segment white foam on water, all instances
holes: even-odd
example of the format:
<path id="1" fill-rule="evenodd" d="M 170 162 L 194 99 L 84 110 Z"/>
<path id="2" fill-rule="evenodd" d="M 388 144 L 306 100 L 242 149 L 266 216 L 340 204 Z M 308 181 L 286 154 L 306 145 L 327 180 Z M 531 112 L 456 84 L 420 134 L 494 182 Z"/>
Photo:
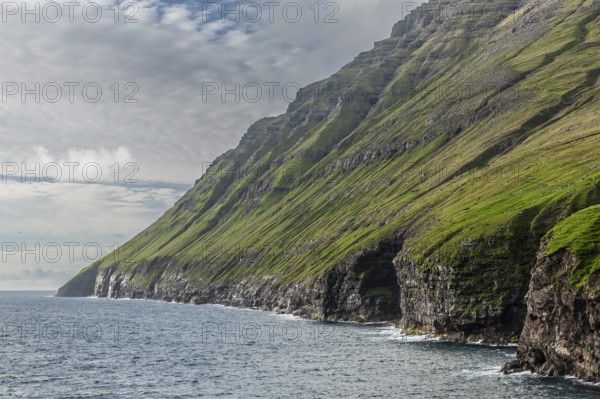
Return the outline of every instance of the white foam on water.
<path id="1" fill-rule="evenodd" d="M 573 376 L 565 376 L 564 378 L 571 381 L 584 385 L 589 386 L 596 387 L 600 388 L 600 383 L 589 382 L 584 380 L 578 379 L 577 377 Z"/>
<path id="2" fill-rule="evenodd" d="M 277 316 L 277 317 L 286 319 L 291 320 L 308 320 L 306 319 L 296 315 L 285 313 L 272 313 L 273 316 Z"/>
<path id="3" fill-rule="evenodd" d="M 480 340 L 481 341 L 472 342 L 468 342 L 465 344 L 471 345 L 475 345 L 489 347 L 509 348 L 517 348 L 518 344 L 513 343 L 501 344 L 496 344 L 484 343 L 484 342 Z"/>
<path id="4" fill-rule="evenodd" d="M 438 342 L 442 340 L 440 339 L 442 338 L 429 335 L 424 335 L 404 334 L 400 334 L 392 338 L 393 340 L 410 343 L 423 342 Z"/>
<path id="5" fill-rule="evenodd" d="M 382 327 L 370 334 L 384 336 L 384 339 L 409 343 L 424 342 L 432 342 L 441 341 L 441 337 L 424 334 L 408 334 L 403 332 L 403 330 L 390 325 L 386 327 Z"/>
<path id="6" fill-rule="evenodd" d="M 468 377 L 484 377 L 497 376 L 501 376 L 502 374 L 500 367 L 493 366 L 482 366 L 481 368 L 474 370 L 469 369 L 465 369 L 461 370 L 462 374 Z"/>
<path id="7" fill-rule="evenodd" d="M 202 304 L 202 306 L 207 306 L 221 308 L 230 310 L 243 311 L 260 312 L 260 310 L 259 309 L 247 308 L 231 306 L 227 305 L 217 304 Z"/>

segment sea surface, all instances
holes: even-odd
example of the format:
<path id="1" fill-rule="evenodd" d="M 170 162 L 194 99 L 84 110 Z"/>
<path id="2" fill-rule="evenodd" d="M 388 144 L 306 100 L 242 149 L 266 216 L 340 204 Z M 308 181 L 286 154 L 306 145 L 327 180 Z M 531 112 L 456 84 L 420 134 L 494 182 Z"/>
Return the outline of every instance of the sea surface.
<path id="1" fill-rule="evenodd" d="M 509 376 L 501 375 L 499 368 L 515 356 L 516 348 L 452 344 L 406 335 L 388 325 L 376 324 L 367 325 L 323 323 L 263 312 L 210 305 L 187 305 L 154 301 L 54 298 L 51 292 L 0 292 L 0 398 L 281 398 L 471 398 L 475 399 L 492 398 L 599 398 L 600 387 L 565 378 L 542 378 L 528 373 Z"/>

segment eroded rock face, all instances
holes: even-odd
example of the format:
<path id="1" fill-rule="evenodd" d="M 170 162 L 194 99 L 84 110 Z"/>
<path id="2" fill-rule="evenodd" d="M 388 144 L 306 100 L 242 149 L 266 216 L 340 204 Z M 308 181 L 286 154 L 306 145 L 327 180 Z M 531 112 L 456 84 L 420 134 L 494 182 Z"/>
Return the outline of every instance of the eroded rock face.
<path id="1" fill-rule="evenodd" d="M 547 245 L 542 245 L 538 254 L 538 260 L 532 275 L 529 291 L 526 297 L 528 308 L 526 320 L 518 351 L 518 359 L 504 367 L 504 372 L 509 372 L 529 370 L 546 376 L 558 376 L 571 375 L 587 381 L 600 382 L 600 297 L 598 293 L 600 286 L 600 278 L 591 279 L 588 290 L 576 289 L 569 281 L 569 277 L 577 262 L 574 255 L 566 251 L 561 251 L 550 256 L 545 255 Z"/>
<path id="2" fill-rule="evenodd" d="M 320 276 L 293 283 L 282 282 L 275 276 L 258 276 L 244 280 L 206 283 L 201 280 L 187 278 L 185 272 L 192 266 L 178 263 L 176 259 L 168 257 L 158 258 L 144 262 L 138 275 L 131 272 L 121 272 L 117 263 L 105 268 L 95 268 L 90 275 L 80 274 L 59 292 L 58 296 L 93 296 L 109 298 L 151 299 L 199 304 L 210 303 L 280 312 L 333 321 L 396 321 L 400 318 L 399 287 L 393 260 L 401 244 L 400 240 L 396 242 L 382 242 L 375 248 L 363 251 L 355 257 Z"/>
<path id="3" fill-rule="evenodd" d="M 198 304 L 219 304 L 278 312 L 331 321 L 393 322 L 418 331 L 447 335 L 448 339 L 457 341 L 476 340 L 498 343 L 508 342 L 520 332 L 521 324 L 513 324 L 505 317 L 512 304 L 484 304 L 469 310 L 469 304 L 475 300 L 457 289 L 460 278 L 451 267 L 440 267 L 430 270 L 420 270 L 417 264 L 399 256 L 404 241 L 399 237 L 394 240 L 381 242 L 376 247 L 362 251 L 350 260 L 318 276 L 293 283 L 282 282 L 275 276 L 258 276 L 238 281 L 206 282 L 186 276 L 186 271 L 194 266 L 177 263 L 176 259 L 169 257 L 157 258 L 144 262 L 138 274 L 120 271 L 118 263 L 95 271 L 95 277 L 82 275 L 81 286 L 72 291 L 63 290 L 61 294 L 81 294 L 82 288 L 90 291 L 83 294 L 111 298 L 150 299 Z M 68 287 L 78 286 L 76 280 Z"/>
<path id="4" fill-rule="evenodd" d="M 381 242 L 378 247 L 361 253 L 351 261 L 329 271 L 319 280 L 323 286 L 323 317 L 330 320 L 389 321 L 397 321 L 400 316 L 400 305 L 399 301 L 400 289 L 397 275 L 393 261 L 402 244 L 400 240 L 393 242 Z"/>
<path id="5" fill-rule="evenodd" d="M 514 295 L 492 302 L 484 302 L 476 292 L 468 292 L 460 286 L 465 277 L 457 267 L 440 265 L 427 269 L 421 268 L 415 261 L 401 253 L 395 260 L 400 289 L 400 307 L 402 316 L 400 323 L 406 327 L 434 334 L 443 334 L 449 340 L 461 342 L 468 341 L 480 341 L 484 343 L 509 343 L 516 339 L 520 333 L 523 325 L 522 311 L 524 308 L 523 295 L 519 295 L 519 288 L 515 286 Z"/>

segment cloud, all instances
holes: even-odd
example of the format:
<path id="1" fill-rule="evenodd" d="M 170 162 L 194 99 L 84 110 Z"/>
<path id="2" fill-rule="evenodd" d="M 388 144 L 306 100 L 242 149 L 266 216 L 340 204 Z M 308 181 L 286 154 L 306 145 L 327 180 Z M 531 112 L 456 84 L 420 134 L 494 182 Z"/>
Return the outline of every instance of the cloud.
<path id="1" fill-rule="evenodd" d="M 3 183 L 9 180 L 20 182 L 48 182 L 57 183 L 61 182 L 80 183 L 139 183 L 141 179 L 140 169 L 139 165 L 131 155 L 128 149 L 124 147 L 120 147 L 113 149 L 78 149 L 70 148 L 65 150 L 63 156 L 56 156 L 43 146 L 36 146 L 31 155 L 21 162 L 4 160 L 0 167 L 0 177 Z"/>
<path id="2" fill-rule="evenodd" d="M 97 184 L 52 183 L 34 184 L 10 182 L 2 184 L 2 197 L 1 208 L 3 216 L 3 227 L 0 236 L 5 241 L 10 239 L 17 232 L 25 233 L 30 238 L 45 240 L 61 237 L 74 239 L 78 238 L 99 239 L 103 237 L 113 237 L 118 233 L 124 237 L 129 237 L 146 227 L 148 220 L 156 219 L 183 194 L 183 190 L 138 185 L 124 186 L 108 186 Z"/>
<path id="3" fill-rule="evenodd" d="M 123 23 L 123 17 L 134 10 L 120 12 L 120 23 L 114 23 L 113 12 L 105 7 L 102 19 L 96 23 L 85 22 L 79 6 L 74 13 L 74 23 L 69 23 L 66 13 L 58 23 L 34 22 L 21 23 L 21 15 L 8 16 L 0 41 L 5 56 L 0 60 L 4 84 L 17 83 L 19 93 L 7 96 L 0 110 L 0 134 L 4 141 L 0 154 L 5 159 L 24 157 L 36 146 L 43 146 L 51 152 L 60 152 L 68 148 L 128 148 L 140 163 L 140 167 L 160 181 L 191 183 L 200 176 L 202 162 L 209 162 L 222 152 L 235 146 L 248 126 L 258 118 L 283 113 L 288 104 L 280 93 L 273 104 L 266 100 L 255 103 L 216 100 L 205 103 L 201 95 L 204 82 L 225 82 L 231 87 L 237 82 L 271 82 L 307 84 L 330 75 L 375 41 L 387 37 L 394 22 L 400 18 L 402 6 L 394 0 L 374 0 L 366 8 L 363 1 L 347 0 L 329 8 L 322 3 L 315 23 L 313 0 L 300 1 L 303 19 L 292 24 L 284 13 L 285 1 L 273 11 L 273 22 L 269 21 L 268 9 L 260 1 L 263 17 L 255 23 L 250 23 L 240 3 L 239 24 L 231 14 L 223 22 L 219 13 L 208 18 L 197 3 L 139 2 L 134 16 L 138 23 Z M 47 84 L 53 82 L 61 86 L 63 94 L 57 103 L 35 102 L 31 93 L 23 105 L 21 84 L 32 91 L 39 82 L 41 93 Z M 82 88 L 93 83 L 102 89 L 102 95 L 97 103 L 86 103 Z M 68 101 L 68 82 L 75 82 L 73 103 Z M 339 23 L 323 23 L 331 12 Z M 94 86 L 88 86 L 89 97 L 94 97 Z M 128 95 L 138 103 L 124 103 Z"/>
<path id="4" fill-rule="evenodd" d="M 0 290 L 29 290 L 33 289 L 40 290 L 54 290 L 58 286 L 62 285 L 70 278 L 70 274 L 67 272 L 56 272 L 52 270 L 45 270 L 40 268 L 36 268 L 32 270 L 26 269 L 19 272 L 0 273 Z"/>
<path id="5" fill-rule="evenodd" d="M 62 276 L 66 274 L 72 276 L 80 269 L 123 245 L 152 222 L 157 219 L 183 195 L 184 190 L 171 187 L 146 186 L 142 184 L 128 186 L 78 183 L 30 183 L 9 182 L 1 184 L 2 192 L 0 210 L 3 220 L 0 236 L 0 274 L 15 272 L 25 269 L 34 270 L 40 267 L 52 270 Z M 55 255 L 58 246 L 60 254 Z"/>

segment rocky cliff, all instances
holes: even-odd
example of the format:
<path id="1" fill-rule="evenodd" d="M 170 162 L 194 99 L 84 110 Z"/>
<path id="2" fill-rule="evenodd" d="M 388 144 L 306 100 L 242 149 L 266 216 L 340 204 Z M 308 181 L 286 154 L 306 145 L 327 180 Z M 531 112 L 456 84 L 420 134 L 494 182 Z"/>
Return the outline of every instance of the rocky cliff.
<path id="1" fill-rule="evenodd" d="M 236 148 L 220 156 L 182 199 L 150 227 L 95 266 L 94 284 L 90 284 L 91 269 L 87 269 L 62 288 L 59 294 L 162 299 L 196 303 L 217 303 L 289 312 L 329 320 L 390 320 L 411 329 L 444 334 L 455 340 L 515 341 L 528 320 L 525 298 L 541 244 L 560 222 L 600 203 L 599 117 L 600 97 L 598 56 L 600 49 L 600 2 L 592 0 L 431 1 L 395 25 L 391 37 L 380 42 L 329 78 L 305 87 L 284 115 L 255 122 Z M 577 274 L 569 282 L 580 291 L 593 279 Z"/>
<path id="2" fill-rule="evenodd" d="M 600 243 L 597 239 L 600 228 L 600 208 L 592 207 L 576 214 L 559 225 L 550 235 L 549 241 L 542 245 L 538 254 L 538 259 L 532 274 L 529 290 L 526 298 L 528 306 L 525 326 L 521 336 L 517 360 L 504 366 L 504 372 L 530 370 L 543 375 L 554 376 L 572 375 L 580 379 L 591 381 L 600 381 L 600 274 L 597 273 L 600 256 Z"/>

